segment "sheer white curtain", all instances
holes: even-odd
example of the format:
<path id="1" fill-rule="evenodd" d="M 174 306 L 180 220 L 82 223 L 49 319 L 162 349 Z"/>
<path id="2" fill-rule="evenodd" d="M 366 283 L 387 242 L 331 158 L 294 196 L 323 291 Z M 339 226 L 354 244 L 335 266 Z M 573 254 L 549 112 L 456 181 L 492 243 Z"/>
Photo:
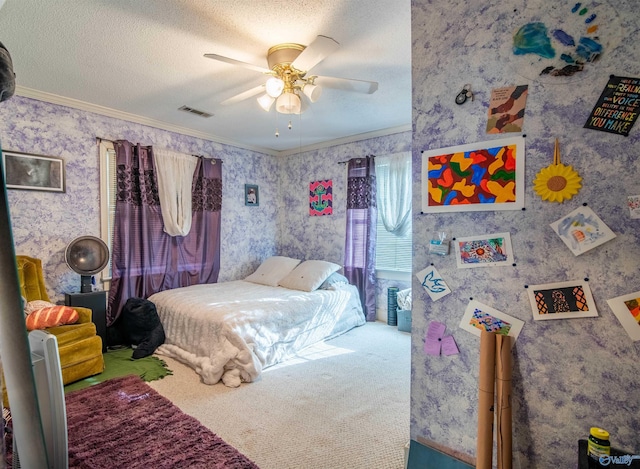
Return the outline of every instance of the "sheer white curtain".
<path id="1" fill-rule="evenodd" d="M 192 217 L 192 182 L 197 163 L 197 157 L 187 154 L 180 153 L 167 149 L 154 147 L 154 164 L 158 185 L 161 212 L 164 225 L 164 231 L 171 236 L 186 236 L 191 229 Z"/>
<path id="2" fill-rule="evenodd" d="M 408 233 L 411 227 L 412 182 L 411 177 L 411 152 L 403 152 L 385 156 L 376 157 L 376 171 L 378 202 L 378 211 L 386 230 L 399 236 L 403 236 Z"/>

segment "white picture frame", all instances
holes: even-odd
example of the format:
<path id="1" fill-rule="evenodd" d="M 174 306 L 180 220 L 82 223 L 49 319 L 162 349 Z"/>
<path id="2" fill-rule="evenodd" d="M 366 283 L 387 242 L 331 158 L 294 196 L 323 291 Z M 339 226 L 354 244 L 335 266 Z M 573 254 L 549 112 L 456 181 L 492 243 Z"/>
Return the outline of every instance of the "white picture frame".
<path id="1" fill-rule="evenodd" d="M 615 238 L 615 234 L 598 216 L 589 206 L 580 206 L 568 214 L 549 225 L 576 257 Z"/>
<path id="2" fill-rule="evenodd" d="M 433 213 L 475 211 L 521 210 L 524 206 L 525 184 L 525 141 L 522 135 L 488 141 L 460 145 L 422 152 L 422 213 Z"/>
<path id="3" fill-rule="evenodd" d="M 633 316 L 633 311 L 637 312 L 640 319 L 640 291 L 635 292 L 620 296 L 607 300 L 608 304 L 616 316 L 622 326 L 633 341 L 640 341 L 640 320 Z"/>
<path id="4" fill-rule="evenodd" d="M 484 235 L 463 237 L 456 237 L 453 241 L 456 257 L 457 268 L 499 267 L 506 266 L 512 266 L 514 262 L 514 258 L 510 235 L 507 231 L 502 233 L 493 233 Z"/>
<path id="5" fill-rule="evenodd" d="M 549 320 L 597 317 L 598 313 L 588 282 L 584 281 L 567 281 L 535 285 L 528 285 L 527 290 L 534 320 Z"/>
<path id="6" fill-rule="evenodd" d="M 524 321 L 511 316 L 500 311 L 488 305 L 472 299 L 468 303 L 463 316 L 459 325 L 463 329 L 479 337 L 480 337 L 483 330 L 509 336 L 513 338 L 515 343 L 524 325 Z"/>

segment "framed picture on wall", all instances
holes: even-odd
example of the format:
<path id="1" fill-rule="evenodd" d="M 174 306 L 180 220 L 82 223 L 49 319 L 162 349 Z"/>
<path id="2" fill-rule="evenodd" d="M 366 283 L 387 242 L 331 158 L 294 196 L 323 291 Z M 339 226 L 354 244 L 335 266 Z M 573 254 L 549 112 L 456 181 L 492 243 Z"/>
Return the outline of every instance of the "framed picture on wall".
<path id="1" fill-rule="evenodd" d="M 581 206 L 562 218 L 550 224 L 550 225 L 555 232 L 576 257 L 616 237 L 615 233 L 606 225 L 590 207 L 586 206 Z"/>
<path id="2" fill-rule="evenodd" d="M 332 211 L 333 193 L 332 180 L 322 180 L 311 182 L 309 186 L 309 216 L 318 216 L 331 215 Z"/>
<path id="3" fill-rule="evenodd" d="M 636 292 L 610 299 L 607 302 L 613 311 L 620 323 L 633 341 L 640 341 L 640 291 L 636 291 Z"/>
<path id="4" fill-rule="evenodd" d="M 259 190 L 258 185 L 245 184 L 245 206 L 259 206 Z"/>
<path id="5" fill-rule="evenodd" d="M 525 152 L 524 137 L 518 136 L 508 138 L 431 150 L 422 152 L 422 213 L 478 211 L 519 210 L 523 208 L 525 188 L 524 177 Z"/>
<path id="6" fill-rule="evenodd" d="M 457 238 L 453 241 L 456 255 L 457 268 L 493 267 L 508 266 L 513 265 L 514 257 L 509 232 L 504 233 L 496 233 L 479 236 L 465 237 Z"/>
<path id="7" fill-rule="evenodd" d="M 5 180 L 7 189 L 17 189 L 56 192 L 65 192 L 65 183 L 64 162 L 63 158 L 10 151 L 3 151 L 2 155 L 5 172 Z"/>
<path id="8" fill-rule="evenodd" d="M 480 337 L 483 330 L 489 332 L 513 337 L 514 342 L 517 339 L 524 325 L 524 321 L 513 317 L 487 305 L 475 300 L 470 300 L 460 323 L 461 328 L 479 337 Z"/>
<path id="9" fill-rule="evenodd" d="M 545 320 L 579 318 L 590 317 L 597 317 L 598 313 L 587 281 L 568 281 L 562 282 L 528 286 L 528 294 L 533 314 L 534 320 Z"/>

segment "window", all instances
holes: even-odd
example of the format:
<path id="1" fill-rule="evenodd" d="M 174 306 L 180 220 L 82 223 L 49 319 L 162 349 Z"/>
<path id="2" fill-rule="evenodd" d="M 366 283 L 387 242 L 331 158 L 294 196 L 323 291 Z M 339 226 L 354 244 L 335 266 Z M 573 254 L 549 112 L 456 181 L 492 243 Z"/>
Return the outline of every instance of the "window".
<path id="1" fill-rule="evenodd" d="M 116 193 L 117 188 L 116 169 L 116 153 L 112 142 L 104 141 L 101 140 L 99 144 L 100 172 L 101 181 L 100 186 L 101 218 L 101 237 L 108 247 L 110 253 L 108 265 L 102 273 L 102 282 L 108 282 L 111 280 L 111 259 L 113 236 L 113 228 L 115 215 Z M 108 285 L 104 285 L 105 290 L 108 289 Z"/>
<path id="2" fill-rule="evenodd" d="M 384 271 L 411 273 L 412 259 L 411 201 L 412 196 L 411 185 L 411 152 L 405 152 L 376 158 L 377 203 L 378 208 L 376 256 L 376 268 L 377 272 Z"/>

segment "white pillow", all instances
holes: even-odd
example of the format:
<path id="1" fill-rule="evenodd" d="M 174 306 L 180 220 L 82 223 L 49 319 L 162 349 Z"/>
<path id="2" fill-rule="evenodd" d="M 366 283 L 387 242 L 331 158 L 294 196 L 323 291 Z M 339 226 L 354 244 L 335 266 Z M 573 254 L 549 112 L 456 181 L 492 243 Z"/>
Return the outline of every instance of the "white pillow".
<path id="1" fill-rule="evenodd" d="M 338 265 L 330 262 L 318 260 L 308 260 L 303 262 L 279 282 L 279 285 L 286 288 L 310 292 L 318 289 L 327 278 L 333 273 L 342 268 Z"/>
<path id="2" fill-rule="evenodd" d="M 272 256 L 263 261 L 262 263 L 254 273 L 245 278 L 245 281 L 271 286 L 278 286 L 279 281 L 288 275 L 300 262 L 300 260 L 282 256 Z"/>

